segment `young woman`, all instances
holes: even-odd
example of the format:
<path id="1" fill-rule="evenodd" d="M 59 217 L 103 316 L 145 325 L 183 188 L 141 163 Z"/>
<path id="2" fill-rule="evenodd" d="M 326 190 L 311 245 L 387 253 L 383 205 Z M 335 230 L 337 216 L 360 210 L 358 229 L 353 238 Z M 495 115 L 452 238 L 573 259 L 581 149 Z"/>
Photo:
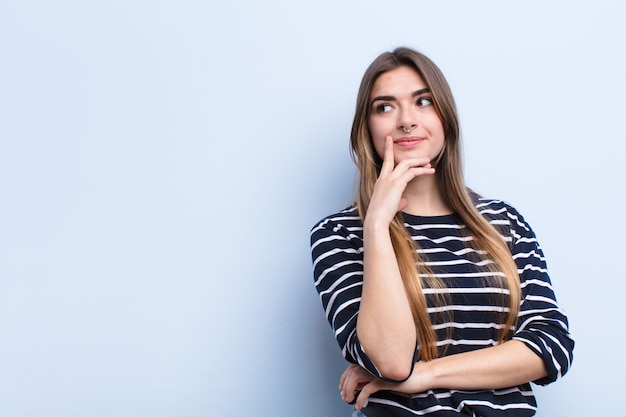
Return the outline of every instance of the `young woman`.
<path id="1" fill-rule="evenodd" d="M 315 284 L 327 316 L 345 358 L 351 363 L 342 376 L 339 385 L 344 401 L 355 402 L 354 416 L 534 416 L 537 406 L 529 383 L 547 384 L 559 379 L 570 368 L 574 343 L 569 333 L 567 318 L 558 306 L 547 272 L 544 256 L 531 228 L 514 208 L 499 200 L 481 198 L 466 187 L 462 176 L 459 130 L 454 100 L 447 82 L 438 67 L 424 55 L 404 47 L 379 56 L 366 71 L 360 86 L 351 135 L 352 156 L 358 168 L 359 184 L 355 204 L 322 220 L 310 231 Z"/>

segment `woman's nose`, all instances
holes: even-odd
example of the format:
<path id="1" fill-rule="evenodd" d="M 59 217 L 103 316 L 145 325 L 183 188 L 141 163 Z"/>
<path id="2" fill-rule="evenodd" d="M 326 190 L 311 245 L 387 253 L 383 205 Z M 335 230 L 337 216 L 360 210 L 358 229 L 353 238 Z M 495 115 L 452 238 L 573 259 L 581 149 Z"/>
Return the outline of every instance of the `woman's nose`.
<path id="1" fill-rule="evenodd" d="M 417 117 L 409 112 L 405 110 L 400 115 L 398 123 L 398 129 L 402 130 L 406 133 L 409 133 L 417 127 Z"/>
<path id="2" fill-rule="evenodd" d="M 416 121 L 401 121 L 398 126 L 399 129 L 404 131 L 405 133 L 409 133 L 417 127 L 417 125 Z"/>

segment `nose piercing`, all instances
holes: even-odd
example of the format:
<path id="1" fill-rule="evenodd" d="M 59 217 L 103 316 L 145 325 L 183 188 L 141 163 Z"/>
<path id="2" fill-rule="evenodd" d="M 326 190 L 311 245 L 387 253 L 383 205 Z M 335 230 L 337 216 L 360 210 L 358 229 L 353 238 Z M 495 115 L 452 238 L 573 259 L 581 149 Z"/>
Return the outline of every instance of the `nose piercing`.
<path id="1" fill-rule="evenodd" d="M 405 133 L 409 133 L 410 132 L 414 129 L 410 128 L 407 129 L 406 127 L 405 127 L 402 128 Z"/>

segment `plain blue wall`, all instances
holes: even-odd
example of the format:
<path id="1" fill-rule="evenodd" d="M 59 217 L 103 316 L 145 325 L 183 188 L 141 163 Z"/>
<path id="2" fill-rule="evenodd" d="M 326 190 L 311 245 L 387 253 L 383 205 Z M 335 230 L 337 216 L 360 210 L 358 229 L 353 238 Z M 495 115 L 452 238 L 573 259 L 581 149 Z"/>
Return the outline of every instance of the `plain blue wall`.
<path id="1" fill-rule="evenodd" d="M 538 390 L 540 416 L 615 416 L 610 407 L 621 400 L 622 386 L 612 378 L 626 373 L 620 347 L 624 341 L 617 318 L 625 287 L 621 251 L 625 227 L 623 102 L 626 95 L 624 9 L 619 1 L 412 1 L 140 1 L 3 0 L 0 13 L 0 415 L 16 417 L 153 416 L 348 416 L 349 407 L 341 403 L 336 386 L 344 365 L 313 287 L 308 244 L 308 230 L 317 219 L 349 203 L 354 174 L 347 143 L 357 86 L 364 69 L 378 53 L 404 44 L 426 52 L 444 69 L 457 98 L 464 134 L 468 183 L 484 195 L 509 200 L 530 220 L 545 250 L 562 307 L 568 311 L 577 344 L 574 368 L 562 382 Z"/>

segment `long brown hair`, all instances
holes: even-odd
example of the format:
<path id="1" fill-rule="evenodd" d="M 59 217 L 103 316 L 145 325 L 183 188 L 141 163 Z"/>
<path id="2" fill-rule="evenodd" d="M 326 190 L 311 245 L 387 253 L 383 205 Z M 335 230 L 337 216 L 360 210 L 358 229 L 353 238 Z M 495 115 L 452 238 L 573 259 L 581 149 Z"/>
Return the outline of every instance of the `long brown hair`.
<path id="1" fill-rule="evenodd" d="M 493 262 L 489 267 L 500 287 L 509 292 L 508 301 L 503 296 L 502 307 L 509 309 L 499 335 L 499 344 L 507 339 L 517 320 L 521 293 L 517 268 L 507 245 L 498 232 L 479 212 L 474 205 L 470 190 L 466 187 L 463 176 L 459 127 L 456 106 L 449 86 L 440 69 L 426 56 L 412 49 L 402 47 L 378 56 L 367 69 L 361 81 L 351 133 L 351 153 L 358 170 L 358 187 L 356 202 L 361 220 L 365 217 L 382 164 L 382 159 L 375 151 L 368 126 L 371 91 L 376 80 L 381 74 L 402 66 L 407 66 L 416 70 L 430 89 L 436 110 L 442 122 L 445 134 L 444 148 L 433 164 L 436 168 L 437 183 L 445 201 L 458 216 L 473 239 L 472 243 L 476 249 L 484 251 Z M 422 261 L 417 251 L 418 247 L 405 228 L 402 213 L 397 213 L 390 226 L 390 233 L 399 268 L 410 304 L 416 328 L 419 348 L 419 358 L 426 361 L 438 357 L 437 338 L 428 312 L 423 287 L 440 288 L 446 287 Z"/>

